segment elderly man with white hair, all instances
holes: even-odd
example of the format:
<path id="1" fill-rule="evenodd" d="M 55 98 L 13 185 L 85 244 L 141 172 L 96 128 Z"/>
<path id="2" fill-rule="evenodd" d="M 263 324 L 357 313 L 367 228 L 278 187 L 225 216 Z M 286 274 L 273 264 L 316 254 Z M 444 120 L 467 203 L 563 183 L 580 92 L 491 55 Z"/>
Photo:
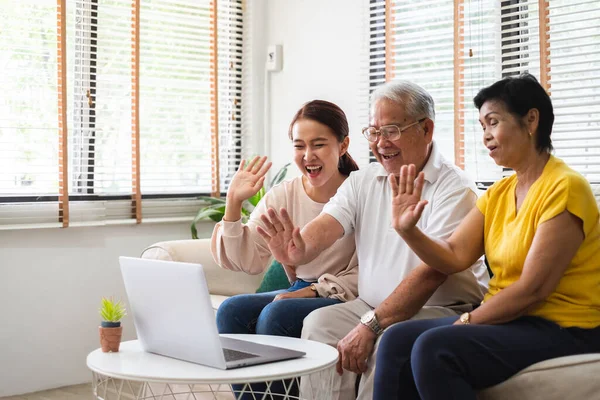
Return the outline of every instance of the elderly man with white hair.
<path id="1" fill-rule="evenodd" d="M 422 262 L 391 226 L 392 191 L 388 180 L 397 179 L 401 166 L 412 164 L 426 176 L 422 196 L 428 203 L 418 224 L 422 231 L 433 237 L 447 238 L 475 205 L 476 195 L 474 182 L 461 170 L 443 157 L 434 138 L 435 115 L 433 98 L 422 88 L 410 82 L 397 81 L 384 84 L 372 93 L 371 126 L 362 130 L 378 162 L 352 173 L 319 215 L 301 230 L 295 226 L 285 210 L 270 210 L 262 218 L 266 225 L 266 230 L 259 229 L 276 259 L 287 265 L 305 265 L 343 236 L 354 233 L 359 261 L 359 299 L 315 310 L 305 318 L 301 337 L 337 346 L 340 356 L 337 368 L 339 374 L 335 379 L 333 399 L 355 399 L 356 374 L 362 374 L 358 394 L 358 400 L 366 400 L 372 397 L 376 350 L 381 333 L 393 324 L 410 319 L 424 319 L 458 315 L 470 311 L 481 302 L 489 276 L 481 260 L 465 271 L 449 276 L 439 273 Z M 304 380 L 301 385 L 302 395 L 307 395 L 311 382 Z"/>

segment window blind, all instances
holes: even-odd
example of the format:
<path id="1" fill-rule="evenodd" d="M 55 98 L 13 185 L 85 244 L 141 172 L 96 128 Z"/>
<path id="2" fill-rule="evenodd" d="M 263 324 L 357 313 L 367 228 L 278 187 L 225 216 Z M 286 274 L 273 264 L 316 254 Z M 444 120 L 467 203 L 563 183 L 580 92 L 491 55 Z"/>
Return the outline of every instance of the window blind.
<path id="1" fill-rule="evenodd" d="M 369 24 L 368 43 L 368 54 L 367 58 L 368 62 L 367 70 L 368 82 L 365 89 L 359 95 L 366 95 L 366 100 L 362 107 L 363 121 L 361 129 L 369 125 L 370 119 L 370 94 L 380 85 L 386 82 L 386 71 L 390 70 L 386 61 L 386 57 L 389 52 L 387 46 L 390 42 L 386 34 L 386 29 L 389 25 L 386 21 L 387 12 L 386 8 L 387 0 L 369 0 L 368 13 Z M 369 155 L 368 162 L 374 162 L 377 160 L 369 149 Z"/>
<path id="2" fill-rule="evenodd" d="M 582 173 L 592 184 L 597 193 L 600 186 L 600 1 L 581 1 L 551 0 L 546 4 L 547 10 L 544 16 L 547 25 L 548 87 L 554 107 L 555 121 L 552 136 L 556 155 L 564 160 L 568 165 Z"/>
<path id="3" fill-rule="evenodd" d="M 211 131 L 219 129 L 212 124 L 213 118 L 213 93 L 211 89 L 214 85 L 211 67 L 213 60 L 215 32 L 211 32 L 212 12 L 208 1 L 153 1 L 143 1 L 140 13 L 140 107 L 141 183 L 142 193 L 153 194 L 212 192 L 212 180 Z M 157 219 L 167 209 L 171 213 L 176 210 L 169 204 L 176 201 L 183 207 L 183 199 L 169 200 L 148 199 L 142 202 L 144 216 Z"/>
<path id="4" fill-rule="evenodd" d="M 502 177 L 502 168 L 496 165 L 489 156 L 489 152 L 483 144 L 483 135 L 479 120 L 479 113 L 473 103 L 473 99 L 482 88 L 490 85 L 496 81 L 501 69 L 502 56 L 501 51 L 501 22 L 505 19 L 501 14 L 500 4 L 495 0 L 482 0 L 477 2 L 467 1 L 455 2 L 456 12 L 455 36 L 458 42 L 455 46 L 455 92 L 457 96 L 455 107 L 457 111 L 455 130 L 455 144 L 456 152 L 460 158 L 456 160 L 457 165 L 463 167 L 477 181 L 487 185 Z"/>
<path id="5" fill-rule="evenodd" d="M 242 65 L 244 39 L 242 2 L 226 1 L 221 0 L 217 9 L 218 13 L 218 72 L 219 84 L 218 84 L 220 104 L 219 121 L 220 180 L 221 184 L 221 191 L 226 191 L 233 176 L 242 158 L 243 147 L 242 132 Z"/>
<path id="6" fill-rule="evenodd" d="M 540 80 L 540 49 L 539 0 L 511 0 L 501 2 L 501 45 L 502 59 L 500 75 L 497 76 L 497 80 L 508 76 L 514 76 L 526 72 L 530 73 Z"/>
<path id="7" fill-rule="evenodd" d="M 489 0 L 450 0 L 428 1 L 417 6 L 408 2 L 389 0 L 376 2 L 384 7 L 388 29 L 382 29 L 380 19 L 370 18 L 371 32 L 383 32 L 387 53 L 382 65 L 387 81 L 395 76 L 415 81 L 429 90 L 442 109 L 452 101 L 455 108 L 455 125 L 445 129 L 454 132 L 455 161 L 469 172 L 480 182 L 486 185 L 511 172 L 494 165 L 481 143 L 481 132 L 472 100 L 478 90 L 502 78 L 527 72 L 535 76 L 548 91 L 553 102 L 556 117 L 553 134 L 556 155 L 587 177 L 598 192 L 600 184 L 600 56 L 600 2 L 585 0 L 504 0 L 500 2 Z M 454 63 L 450 66 L 447 50 L 437 45 L 443 43 L 449 48 L 448 39 L 440 32 L 445 32 L 454 38 Z M 449 24 L 453 27 L 453 33 L 447 33 L 449 9 L 454 7 L 454 15 Z M 381 83 L 381 75 L 371 73 L 370 80 L 373 85 Z M 453 80 L 442 70 L 434 70 L 444 64 L 453 74 Z M 421 27 L 421 32 L 410 31 L 412 25 Z M 371 41 L 371 60 L 376 48 Z M 450 85 L 453 89 L 454 97 L 449 94 Z M 439 135 L 439 122 L 435 128 Z"/>
<path id="8" fill-rule="evenodd" d="M 80 225 L 166 220 L 190 220 L 201 204 L 196 195 L 224 191 L 240 159 L 242 146 L 241 121 L 242 7 L 241 0 L 65 0 L 52 4 L 31 0 L 11 1 L 0 12 L 11 28 L 0 34 L 0 57 L 10 69 L 1 79 L 12 89 L 1 103 L 0 128 L 0 158 L 10 172 L 0 185 L 0 228 Z"/>
<path id="9" fill-rule="evenodd" d="M 434 137 L 444 155 L 450 160 L 454 161 L 454 74 L 453 31 L 454 12 L 453 3 L 446 0 L 430 0 L 422 2 L 416 2 L 408 0 L 389 0 L 385 1 L 371 2 L 371 51 L 370 55 L 371 66 L 370 75 L 372 89 L 387 80 L 399 79 L 408 80 L 418 84 L 427 90 L 434 98 L 436 115 Z M 385 65 L 380 65 L 382 59 Z"/>
<path id="10" fill-rule="evenodd" d="M 34 0 L 14 1 L 0 8 L 0 19 L 2 23 L 0 34 L 0 63 L 3 67 L 0 76 L 3 94 L 0 98 L 0 167 L 2 171 L 0 178 L 0 198 L 10 197 L 11 202 L 6 202 L 0 209 L 0 225 L 9 226 L 33 223 L 45 226 L 62 226 L 64 213 L 61 191 L 64 187 L 64 177 L 58 163 L 63 155 L 64 121 L 61 116 L 61 110 L 66 101 L 63 90 L 63 69 L 59 67 L 64 48 L 60 27 L 57 21 L 63 18 L 64 8 L 60 2 L 41 2 Z M 35 208 L 29 201 L 33 196 L 38 200 Z"/>
<path id="11" fill-rule="evenodd" d="M 136 126 L 134 120 L 136 114 L 134 76 L 136 72 L 135 54 L 132 50 L 136 40 L 134 27 L 136 5 L 130 0 L 68 0 L 67 7 L 68 12 L 67 33 L 68 44 L 69 100 L 67 107 L 69 126 L 69 168 L 71 185 L 69 192 L 72 207 L 71 225 L 109 222 L 116 220 L 132 220 L 136 217 L 134 209 L 125 210 L 124 214 L 111 215 L 106 205 L 111 199 L 130 204 L 136 184 L 133 172 L 137 172 L 132 144 L 136 139 Z"/>

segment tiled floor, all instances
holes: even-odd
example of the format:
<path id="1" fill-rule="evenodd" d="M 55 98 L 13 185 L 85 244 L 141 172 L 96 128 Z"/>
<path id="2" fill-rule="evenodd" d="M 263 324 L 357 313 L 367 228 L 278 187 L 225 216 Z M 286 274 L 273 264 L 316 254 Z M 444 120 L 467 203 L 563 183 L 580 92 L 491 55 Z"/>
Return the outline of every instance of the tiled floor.
<path id="1" fill-rule="evenodd" d="M 86 384 L 71 386 L 39 392 L 7 397 L 0 397 L 0 400 L 89 400 L 93 398 L 91 384 Z"/>

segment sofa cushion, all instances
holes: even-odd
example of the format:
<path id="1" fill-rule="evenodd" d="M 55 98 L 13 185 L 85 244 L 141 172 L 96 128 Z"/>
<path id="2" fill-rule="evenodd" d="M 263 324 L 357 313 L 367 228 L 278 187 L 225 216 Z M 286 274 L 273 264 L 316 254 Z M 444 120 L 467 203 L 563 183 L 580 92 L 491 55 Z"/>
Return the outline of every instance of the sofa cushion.
<path id="1" fill-rule="evenodd" d="M 210 297 L 213 309 L 214 309 L 215 313 L 216 313 L 218 309 L 223 302 L 231 296 L 228 296 L 212 294 L 211 294 Z"/>
<path id="2" fill-rule="evenodd" d="M 231 271 L 218 266 L 213 259 L 210 249 L 211 243 L 211 239 L 199 239 L 197 240 L 181 240 L 156 243 L 144 250 L 142 254 L 142 258 L 191 263 L 198 263 L 203 265 L 204 272 L 210 293 L 228 296 L 244 293 L 254 293 L 263 278 L 263 273 L 255 275 L 249 275 L 242 272 Z"/>
<path id="3" fill-rule="evenodd" d="M 544 361 L 530 366 L 504 382 L 482 391 L 478 395 L 478 400 L 540 399 L 549 400 L 570 400 L 597 399 L 600 395 L 600 382 L 597 378 L 600 374 L 600 353 L 562 357 Z"/>
<path id="4" fill-rule="evenodd" d="M 266 272 L 261 283 L 259 287 L 256 291 L 256 293 L 261 293 L 284 289 L 287 289 L 291 286 L 287 276 L 283 267 L 278 261 L 274 260 L 271 265 Z"/>

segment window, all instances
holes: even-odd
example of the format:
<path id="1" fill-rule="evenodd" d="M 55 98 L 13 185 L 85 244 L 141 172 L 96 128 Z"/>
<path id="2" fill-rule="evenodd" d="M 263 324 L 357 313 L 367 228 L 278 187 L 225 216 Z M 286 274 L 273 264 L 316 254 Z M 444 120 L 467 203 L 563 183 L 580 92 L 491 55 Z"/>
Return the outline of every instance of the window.
<path id="1" fill-rule="evenodd" d="M 241 128 L 242 0 L 66 0 L 56 3 L 40 0 L 3 0 L 0 16 L 4 25 L 0 35 L 0 57 L 3 67 L 2 82 L 6 93 L 0 101 L 0 161 L 4 172 L 0 181 L 0 228 L 79 225 L 166 220 L 191 219 L 199 206 L 198 194 L 219 194 L 225 190 L 241 158 L 242 141 Z"/>
<path id="2" fill-rule="evenodd" d="M 434 98 L 436 109 L 436 140 L 445 156 L 454 161 L 453 118 L 454 111 L 453 70 L 453 6 L 451 2 L 443 1 L 428 1 L 424 4 L 407 0 L 392 1 L 370 0 L 371 16 L 371 89 L 386 81 L 396 79 L 408 80 L 423 86 Z"/>
<path id="3" fill-rule="evenodd" d="M 453 130 L 454 100 L 453 77 L 454 56 L 453 43 L 453 24 L 454 10 L 452 1 L 429 0 L 424 3 L 407 0 L 387 1 L 371 0 L 371 12 L 377 10 L 379 18 L 371 22 L 371 35 L 378 38 L 377 42 L 371 42 L 372 55 L 379 55 L 376 69 L 379 73 L 378 79 L 371 79 L 374 87 L 386 81 L 397 79 L 407 80 L 418 84 L 427 90 L 434 99 L 436 108 L 435 136 L 442 152 L 449 160 L 454 160 L 455 156 Z"/>
<path id="4" fill-rule="evenodd" d="M 600 2 L 593 1 L 545 0 L 504 0 L 500 2 L 489 0 L 431 0 L 417 4 L 407 0 L 371 0 L 371 83 L 375 85 L 395 77 L 414 81 L 430 91 L 436 102 L 436 138 L 446 156 L 468 171 L 481 184 L 488 185 L 506 173 L 493 163 L 482 143 L 477 111 L 472 104 L 472 99 L 480 89 L 504 77 L 528 72 L 536 76 L 549 93 L 553 101 L 556 117 L 553 132 L 553 140 L 556 155 L 586 176 L 594 186 L 600 182 Z M 378 18 L 373 18 L 375 10 L 380 13 Z M 378 73 L 374 74 L 374 59 Z"/>
<path id="5" fill-rule="evenodd" d="M 556 155 L 587 177 L 596 190 L 600 185 L 600 2 L 594 1 L 552 0 L 547 4 L 545 21 L 548 30 L 546 49 L 542 56 L 547 59 L 543 73 L 547 76 L 548 88 L 554 105 L 555 119 L 552 137 Z"/>

